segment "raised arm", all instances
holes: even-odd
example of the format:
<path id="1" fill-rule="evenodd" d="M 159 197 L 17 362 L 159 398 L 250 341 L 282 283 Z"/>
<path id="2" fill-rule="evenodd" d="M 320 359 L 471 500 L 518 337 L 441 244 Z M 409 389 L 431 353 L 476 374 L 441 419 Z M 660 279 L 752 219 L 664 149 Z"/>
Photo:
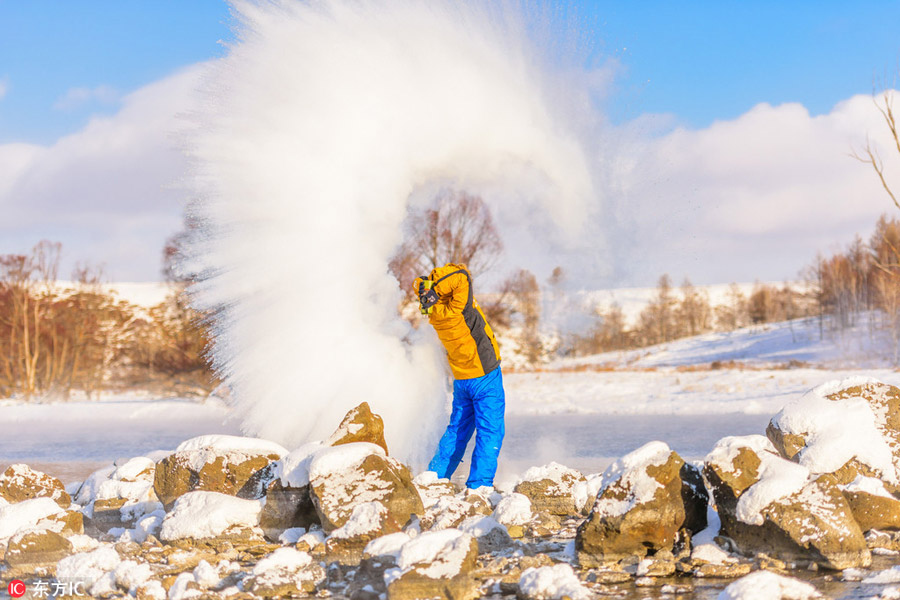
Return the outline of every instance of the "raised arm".
<path id="1" fill-rule="evenodd" d="M 470 294 L 470 285 L 468 273 L 465 268 L 458 265 L 449 265 L 436 269 L 432 273 L 432 279 L 436 282 L 434 288 L 440 299 L 433 309 L 435 316 L 441 318 L 461 314 L 468 303 Z"/>

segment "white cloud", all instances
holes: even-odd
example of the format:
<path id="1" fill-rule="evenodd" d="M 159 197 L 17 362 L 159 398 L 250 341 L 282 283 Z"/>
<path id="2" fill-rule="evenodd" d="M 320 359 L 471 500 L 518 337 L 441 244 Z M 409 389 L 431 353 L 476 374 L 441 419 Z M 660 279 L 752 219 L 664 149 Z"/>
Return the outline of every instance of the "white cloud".
<path id="1" fill-rule="evenodd" d="M 900 190 L 900 158 L 892 148 L 882 121 L 870 96 L 857 96 L 837 104 L 830 113 L 814 117 L 800 104 L 758 105 L 735 120 L 717 122 L 701 130 L 678 129 L 659 137 L 641 140 L 627 135 L 628 143 L 618 145 L 610 161 L 618 188 L 611 187 L 610 213 L 615 219 L 615 230 L 609 235 L 622 241 L 614 258 L 623 276 L 645 284 L 666 271 L 678 279 L 687 275 L 696 281 L 719 282 L 793 278 L 821 252 L 827 252 L 851 241 L 856 232 L 867 238 L 878 216 L 885 213 L 900 217 L 882 189 L 872 169 L 849 156 L 865 144 L 867 133 L 883 150 L 890 176 Z"/>
<path id="2" fill-rule="evenodd" d="M 0 208 L 5 216 L 0 222 L 0 253 L 23 252 L 41 239 L 62 241 L 68 268 L 76 261 L 104 262 L 108 277 L 119 280 L 145 280 L 158 278 L 162 245 L 166 237 L 179 229 L 184 202 L 184 192 L 175 187 L 187 171 L 186 160 L 178 147 L 177 133 L 187 126 L 179 116 L 193 107 L 201 66 L 195 66 L 149 85 L 124 97 L 121 108 L 114 116 L 93 118 L 81 131 L 60 139 L 51 146 L 20 144 L 0 144 Z"/>
<path id="3" fill-rule="evenodd" d="M 118 92 L 110 86 L 105 85 L 101 85 L 94 88 L 81 87 L 71 88 L 61 97 L 54 103 L 53 108 L 57 110 L 69 111 L 83 106 L 90 103 L 97 102 L 103 104 L 112 104 L 116 102 L 120 96 Z"/>

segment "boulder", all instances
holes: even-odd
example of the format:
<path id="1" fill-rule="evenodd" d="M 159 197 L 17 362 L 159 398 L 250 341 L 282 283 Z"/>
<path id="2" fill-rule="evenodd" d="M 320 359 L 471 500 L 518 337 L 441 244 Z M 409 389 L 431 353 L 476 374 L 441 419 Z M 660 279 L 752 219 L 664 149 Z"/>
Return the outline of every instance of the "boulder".
<path id="1" fill-rule="evenodd" d="M 506 495 L 500 500 L 495 509 L 492 516 L 500 523 L 507 527 L 519 526 L 523 526 L 530 522 L 534 516 L 530 499 L 526 495 L 515 493 L 511 493 Z"/>
<path id="2" fill-rule="evenodd" d="M 310 494 L 324 531 L 329 533 L 347 523 L 355 507 L 366 502 L 378 502 L 384 505 L 392 519 L 403 527 L 413 515 L 420 515 L 424 513 L 422 501 L 413 483 L 409 469 L 395 460 L 386 456 L 380 446 L 364 442 L 355 442 L 317 451 L 309 464 Z"/>
<path id="3" fill-rule="evenodd" d="M 440 598 L 450 600 L 468 600 L 480 597 L 478 582 L 470 575 L 477 563 L 478 549 L 476 540 L 470 535 L 455 529 L 447 529 L 439 531 L 423 533 L 407 542 L 402 546 L 397 557 L 397 567 L 386 571 L 384 576 L 389 600 L 409 600 L 427 598 Z"/>
<path id="4" fill-rule="evenodd" d="M 382 418 L 372 412 L 367 402 L 363 402 L 348 412 L 337 429 L 325 443 L 328 447 L 357 442 L 366 442 L 374 444 L 382 448 L 387 456 L 388 450 L 384 436 L 384 426 Z"/>
<path id="5" fill-rule="evenodd" d="M 145 515 L 163 508 L 154 490 L 155 462 L 147 457 L 137 457 L 117 466 L 105 479 L 97 474 L 84 484 L 76 497 L 77 501 L 85 505 L 85 514 L 91 519 L 91 523 L 101 531 L 106 532 L 113 528 L 132 528 L 137 521 Z"/>
<path id="6" fill-rule="evenodd" d="M 479 554 L 489 554 L 505 550 L 513 545 L 512 539 L 505 526 L 488 516 L 474 516 L 466 519 L 459 526 L 459 530 L 474 536 L 477 542 Z"/>
<path id="7" fill-rule="evenodd" d="M 544 512 L 560 516 L 566 516 L 586 513 L 586 506 L 592 499 L 588 498 L 587 481 L 581 473 L 552 461 L 546 466 L 529 468 L 515 487 L 513 491 L 529 498 L 535 512 Z"/>
<path id="8" fill-rule="evenodd" d="M 249 576 L 243 580 L 242 588 L 246 591 L 262 598 L 278 598 L 302 596 L 314 594 L 317 586 L 325 580 L 326 576 L 325 570 L 307 553 L 291 548 L 280 548 L 262 558 L 254 566 Z"/>
<path id="9" fill-rule="evenodd" d="M 839 485 L 847 485 L 859 476 L 880 478 L 891 493 L 900 495 L 900 389 L 869 378 L 858 377 L 823 384 L 787 404 L 769 423 L 766 434 L 780 455 L 804 466 L 814 474 L 832 474 Z"/>
<path id="10" fill-rule="evenodd" d="M 17 534 L 9 540 L 4 558 L 5 562 L 11 567 L 22 567 L 28 565 L 43 565 L 54 564 L 73 553 L 73 547 L 70 541 L 58 533 L 51 530 L 36 531 L 32 530 Z"/>
<path id="11" fill-rule="evenodd" d="M 604 474 L 602 487 L 587 519 L 578 529 L 576 536 L 576 549 L 581 563 L 590 566 L 632 555 L 643 556 L 649 552 L 672 550 L 679 530 L 688 527 L 691 534 L 705 527 L 706 497 L 697 484 L 697 473 L 663 442 L 651 442 L 613 463 Z"/>
<path id="12" fill-rule="evenodd" d="M 226 494 L 246 499 L 258 499 L 263 497 L 267 486 L 274 477 L 274 462 L 286 454 L 286 450 L 274 443 L 263 440 L 230 436 L 203 436 L 183 442 L 175 452 L 156 463 L 153 488 L 157 496 L 169 511 L 177 498 L 190 491 L 208 491 Z"/>
<path id="13" fill-rule="evenodd" d="M 849 506 L 832 475 L 816 476 L 804 467 L 781 457 L 770 442 L 763 436 L 723 437 L 706 458 L 705 475 L 711 486 L 721 522 L 721 534 L 731 539 L 739 551 L 749 555 L 764 553 L 789 562 L 814 563 L 827 568 L 838 569 L 868 565 L 871 559 L 862 532 L 854 519 Z"/>
<path id="14" fill-rule="evenodd" d="M 463 490 L 458 485 L 445 478 L 438 478 L 436 473 L 432 471 L 426 471 L 414 477 L 413 482 L 423 502 L 424 508 L 427 510 L 434 506 L 442 497 L 449 496 L 455 496 Z"/>
<path id="15" fill-rule="evenodd" d="M 11 504 L 36 498 L 49 498 L 55 501 L 61 508 L 67 508 L 71 503 L 71 498 L 60 480 L 44 473 L 31 469 L 27 464 L 13 464 L 8 467 L 0 477 L 0 498 Z"/>

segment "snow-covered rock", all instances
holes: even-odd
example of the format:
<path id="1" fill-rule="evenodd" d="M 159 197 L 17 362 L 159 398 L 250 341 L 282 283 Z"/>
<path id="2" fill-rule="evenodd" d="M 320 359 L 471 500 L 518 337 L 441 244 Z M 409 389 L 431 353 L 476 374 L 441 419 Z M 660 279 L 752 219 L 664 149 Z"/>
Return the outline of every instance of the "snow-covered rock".
<path id="1" fill-rule="evenodd" d="M 435 472 L 431 471 L 426 471 L 414 477 L 413 482 L 423 502 L 424 508 L 427 510 L 431 508 L 443 497 L 457 495 L 461 490 L 458 486 L 446 478 L 439 478 Z"/>
<path id="2" fill-rule="evenodd" d="M 570 565 L 563 563 L 552 566 L 525 569 L 521 575 L 518 583 L 519 589 L 519 596 L 528 600 L 561 600 L 565 598 L 572 600 L 589 600 L 592 596 L 591 592 L 580 582 Z"/>
<path id="3" fill-rule="evenodd" d="M 441 496 L 426 510 L 421 523 L 426 529 L 437 530 L 455 528 L 463 521 L 469 517 L 483 515 L 489 515 L 493 512 L 490 503 L 481 495 L 466 489 L 455 494 Z"/>
<path id="4" fill-rule="evenodd" d="M 63 558 L 73 553 L 73 546 L 65 537 L 51 530 L 31 530 L 16 534 L 8 540 L 4 560 L 11 567 L 21 567 L 25 565 L 33 566 L 54 564 Z"/>
<path id="5" fill-rule="evenodd" d="M 27 464 L 13 464 L 8 467 L 0 477 L 0 498 L 11 504 L 36 498 L 49 498 L 55 501 L 61 508 L 67 508 L 71 503 L 71 498 L 60 480 L 44 473 L 31 469 Z"/>
<path id="6" fill-rule="evenodd" d="M 318 450 L 309 465 L 310 493 L 324 531 L 328 533 L 344 525 L 357 505 L 370 502 L 379 502 L 385 506 L 392 519 L 403 527 L 413 514 L 424 514 L 423 505 L 407 467 L 386 455 L 381 447 L 367 442 L 354 442 Z"/>
<path id="7" fill-rule="evenodd" d="M 672 550 L 677 532 L 683 528 L 689 528 L 692 533 L 704 529 L 707 499 L 698 473 L 663 442 L 651 442 L 612 463 L 603 476 L 603 484 L 588 518 L 578 529 L 576 543 L 580 562 L 587 564 L 632 555 L 642 556 L 650 550 Z"/>
<path id="8" fill-rule="evenodd" d="M 846 500 L 831 475 L 815 476 L 805 467 L 778 456 L 769 440 L 762 436 L 723 437 L 706 458 L 705 475 L 712 488 L 722 525 L 722 534 L 734 540 L 741 552 L 752 555 L 761 552 L 789 561 L 814 562 L 828 568 L 838 569 L 868 565 L 871 559 L 862 532 L 854 519 Z"/>
<path id="9" fill-rule="evenodd" d="M 859 475 L 876 477 L 885 482 L 891 492 L 900 492 L 900 393 L 900 389 L 870 378 L 857 377 L 823 384 L 787 404 L 771 421 L 767 429 L 767 435 L 782 456 L 798 463 L 814 474 L 829 473 L 835 475 L 839 484 L 848 484 Z"/>
<path id="10" fill-rule="evenodd" d="M 198 539 L 216 538 L 225 535 L 230 531 L 239 530 L 262 533 L 258 529 L 259 519 L 262 503 L 256 500 L 247 500 L 216 492 L 197 491 L 187 493 L 176 500 L 173 510 L 164 517 L 159 535 L 160 539 L 167 541 L 187 538 Z"/>
<path id="11" fill-rule="evenodd" d="M 779 575 L 770 571 L 761 570 L 752 573 L 732 583 L 718 596 L 718 600 L 759 600 L 764 598 L 768 600 L 813 600 L 822 598 L 821 594 L 811 584 L 792 578 Z"/>
<path id="12" fill-rule="evenodd" d="M 273 464 L 273 480 L 266 489 L 266 502 L 260 517 L 260 525 L 269 540 L 279 540 L 283 533 L 289 529 L 300 528 L 308 529 L 311 525 L 320 523 L 309 490 L 309 466 L 316 452 L 324 447 L 321 442 L 311 442 L 292 451 Z"/>
<path id="13" fill-rule="evenodd" d="M 874 529 L 881 530 L 887 529 L 894 530 L 900 529 L 900 501 L 887 490 L 884 484 L 880 479 L 859 475 L 848 484 L 839 486 L 847 500 L 853 515 L 863 532 L 869 531 Z"/>
<path id="14" fill-rule="evenodd" d="M 589 509 L 588 503 L 593 499 L 588 497 L 585 477 L 576 470 L 568 468 L 556 462 L 552 462 L 543 466 L 529 468 L 515 486 L 514 492 L 522 494 L 529 498 L 535 511 L 562 516 L 581 514 Z"/>
<path id="15" fill-rule="evenodd" d="M 506 527 L 490 516 L 474 516 L 466 519 L 459 525 L 459 530 L 469 534 L 476 538 L 480 554 L 487 554 L 499 551 L 509 547 L 513 543 L 510 535 Z"/>
<path id="16" fill-rule="evenodd" d="M 332 531 L 326 542 L 326 550 L 329 560 L 336 561 L 346 564 L 358 564 L 362 557 L 364 549 L 370 541 L 381 536 L 400 532 L 400 527 L 382 503 L 373 501 L 356 505 L 346 523 L 340 527 Z"/>
<path id="17" fill-rule="evenodd" d="M 115 570 L 122 560 L 112 545 L 103 545 L 91 551 L 74 554 L 59 561 L 56 568 L 57 579 L 61 581 L 77 581 L 84 582 L 85 589 L 89 589 L 105 575 Z"/>
<path id="18" fill-rule="evenodd" d="M 177 498 L 190 491 L 212 491 L 232 495 L 246 499 L 258 499 L 264 496 L 265 489 L 272 479 L 276 461 L 288 453 L 286 449 L 276 443 L 261 439 L 222 435 L 209 435 L 193 438 L 182 443 L 175 452 L 165 457 L 156 464 L 154 483 L 154 491 L 168 511 Z"/>
<path id="19" fill-rule="evenodd" d="M 162 508 L 154 490 L 155 462 L 148 457 L 136 457 L 116 466 L 104 480 L 98 474 L 106 470 L 94 474 L 79 491 L 76 499 L 85 506 L 84 514 L 92 520 L 93 525 L 106 532 L 113 528 L 129 528 L 141 517 Z"/>

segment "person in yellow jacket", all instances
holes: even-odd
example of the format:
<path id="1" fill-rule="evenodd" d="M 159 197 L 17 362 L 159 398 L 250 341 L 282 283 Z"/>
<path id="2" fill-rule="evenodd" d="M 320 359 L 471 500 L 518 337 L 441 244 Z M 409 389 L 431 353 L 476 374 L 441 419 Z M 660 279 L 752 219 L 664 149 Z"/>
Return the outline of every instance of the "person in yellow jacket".
<path id="1" fill-rule="evenodd" d="M 428 468 L 442 478 L 449 478 L 459 465 L 473 432 L 477 432 L 469 476 L 466 484 L 468 488 L 492 487 L 497 467 L 497 461 L 504 434 L 505 397 L 500 366 L 501 359 L 497 343 L 492 330 L 474 297 L 471 275 L 465 265 L 451 263 L 433 270 L 430 275 L 417 278 L 413 284 L 423 311 L 427 312 L 429 319 L 445 349 L 454 378 L 452 410 L 449 423 Z M 432 282 L 429 290 L 425 286 L 425 280 Z"/>

